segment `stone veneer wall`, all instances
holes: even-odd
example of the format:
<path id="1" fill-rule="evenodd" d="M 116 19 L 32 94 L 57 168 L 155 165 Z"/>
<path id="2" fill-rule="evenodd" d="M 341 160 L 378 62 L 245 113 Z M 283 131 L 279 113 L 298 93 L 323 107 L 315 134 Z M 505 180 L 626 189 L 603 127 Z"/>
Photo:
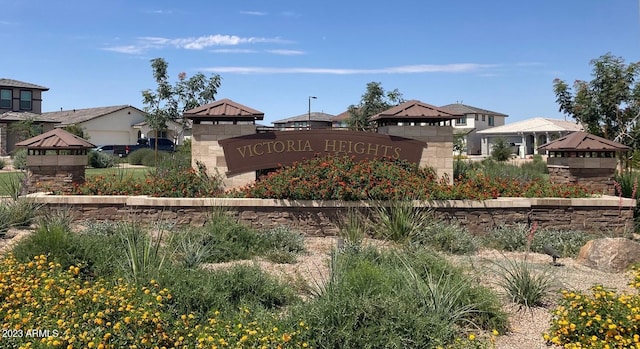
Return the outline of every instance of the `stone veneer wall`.
<path id="1" fill-rule="evenodd" d="M 26 162 L 27 167 L 26 192 L 31 193 L 46 191 L 51 191 L 70 192 L 74 185 L 84 183 L 85 179 L 85 170 L 88 160 L 87 155 L 27 155 Z"/>
<path id="2" fill-rule="evenodd" d="M 617 163 L 617 159 L 613 158 L 598 158 L 576 157 L 549 157 L 547 160 L 547 165 L 549 172 L 551 182 L 559 184 L 580 184 L 589 188 L 600 194 L 611 195 L 615 195 L 615 191 L 613 183 Z"/>
<path id="3" fill-rule="evenodd" d="M 399 136 L 407 138 L 415 139 L 426 142 L 427 144 L 423 151 L 420 166 L 429 166 L 435 168 L 438 176 L 441 177 L 447 175 L 451 183 L 453 182 L 453 128 L 450 126 L 399 126 L 393 125 L 391 126 L 382 126 L 378 128 L 378 133 Z"/>
<path id="4" fill-rule="evenodd" d="M 7 154 L 7 124 L 4 124 L 0 123 L 0 156 L 3 156 Z"/>
<path id="5" fill-rule="evenodd" d="M 204 225 L 213 211 L 222 208 L 255 228 L 267 228 L 279 225 L 287 225 L 310 236 L 336 236 L 338 218 L 350 208 L 356 208 L 366 214 L 370 209 L 369 202 L 313 201 L 297 201 L 266 199 L 234 199 L 212 198 L 191 199 L 181 198 L 155 198 L 143 196 L 51 196 L 34 193 L 30 199 L 54 209 L 72 209 L 76 220 L 90 219 L 120 221 L 151 222 L 162 220 L 182 225 Z M 591 232 L 621 233 L 633 227 L 633 208 L 636 204 L 635 200 L 605 196 L 600 198 L 578 199 L 544 198 L 504 198 L 482 201 L 448 200 L 429 202 L 414 202 L 417 206 L 431 209 L 443 218 L 456 220 L 474 234 L 481 235 L 491 228 L 505 225 L 538 223 L 539 228 L 572 229 Z"/>
<path id="6" fill-rule="evenodd" d="M 228 177 L 225 174 L 228 168 L 225 159 L 223 149 L 218 143 L 219 140 L 256 133 L 256 125 L 244 125 L 222 124 L 217 125 L 209 124 L 194 124 L 192 130 L 192 160 L 194 167 L 197 161 L 202 162 L 206 167 L 211 175 L 215 175 L 217 170 L 219 174 L 224 176 L 224 185 L 228 188 L 243 186 L 256 180 L 255 172 L 251 172 Z"/>

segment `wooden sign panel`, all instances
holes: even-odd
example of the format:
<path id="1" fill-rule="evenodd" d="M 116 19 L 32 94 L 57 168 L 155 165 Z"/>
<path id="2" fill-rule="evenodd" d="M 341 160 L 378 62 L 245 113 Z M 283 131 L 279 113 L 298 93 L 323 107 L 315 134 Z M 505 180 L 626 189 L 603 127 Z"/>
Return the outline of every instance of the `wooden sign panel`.
<path id="1" fill-rule="evenodd" d="M 344 155 L 353 156 L 358 160 L 386 157 L 405 160 L 415 163 L 419 163 L 426 142 L 400 137 L 367 132 L 319 130 L 304 130 L 302 131 L 280 131 L 248 135 L 220 140 L 219 143 L 223 148 L 228 170 L 227 174 L 232 175 L 256 170 L 276 168 L 319 156 L 336 155 Z"/>

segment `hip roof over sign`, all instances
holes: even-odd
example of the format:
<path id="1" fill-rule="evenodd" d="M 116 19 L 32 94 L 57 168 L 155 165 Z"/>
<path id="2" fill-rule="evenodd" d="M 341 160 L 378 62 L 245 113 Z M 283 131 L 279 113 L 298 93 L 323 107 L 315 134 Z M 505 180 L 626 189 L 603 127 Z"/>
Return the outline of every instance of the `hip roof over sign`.
<path id="1" fill-rule="evenodd" d="M 228 99 L 223 99 L 188 110 L 184 112 L 183 117 L 194 120 L 212 121 L 227 120 L 262 120 L 264 117 L 264 113 Z"/>
<path id="2" fill-rule="evenodd" d="M 29 149 L 86 149 L 94 148 L 96 146 L 84 139 L 59 128 L 57 128 L 52 130 L 31 138 L 22 141 L 15 144 L 16 147 L 25 147 Z"/>
<path id="3" fill-rule="evenodd" d="M 579 131 L 570 134 L 538 147 L 539 150 L 556 151 L 623 151 L 631 149 L 627 146 L 586 132 Z"/>

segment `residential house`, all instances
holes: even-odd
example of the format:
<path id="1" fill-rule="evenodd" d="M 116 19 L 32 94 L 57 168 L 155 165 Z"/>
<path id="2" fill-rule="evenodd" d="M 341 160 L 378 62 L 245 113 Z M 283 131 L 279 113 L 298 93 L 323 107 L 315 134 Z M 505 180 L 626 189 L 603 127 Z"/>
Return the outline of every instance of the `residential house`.
<path id="1" fill-rule="evenodd" d="M 50 90 L 49 88 L 31 83 L 5 78 L 0 78 L 0 155 L 7 155 L 15 149 L 15 143 L 21 141 L 23 136 L 11 126 L 24 121 L 29 121 L 33 123 L 34 127 L 39 128 L 38 132 L 45 132 L 53 129 L 55 121 L 41 116 L 42 104 L 42 92 Z"/>
<path id="2" fill-rule="evenodd" d="M 313 129 L 323 129 L 332 128 L 333 119 L 335 116 L 330 114 L 319 112 L 312 112 L 288 118 L 279 120 L 273 122 L 275 129 L 279 131 L 288 130 L 300 130 L 312 128 Z"/>
<path id="3" fill-rule="evenodd" d="M 331 121 L 332 121 L 332 127 L 335 128 L 347 128 L 348 126 L 348 121 L 351 116 L 350 112 L 347 110 L 333 117 Z"/>
<path id="4" fill-rule="evenodd" d="M 114 144 L 135 144 L 138 138 L 144 137 L 143 129 L 146 113 L 140 109 L 127 105 L 80 109 L 65 110 L 43 113 L 43 115 L 60 123 L 59 127 L 71 125 L 76 125 L 82 128 L 92 143 L 97 145 Z M 169 130 L 159 135 L 161 137 L 173 138 L 175 134 L 173 130 Z"/>
<path id="5" fill-rule="evenodd" d="M 514 154 L 521 158 L 526 158 L 526 156 L 540 153 L 545 154 L 544 150 L 538 150 L 538 147 L 553 140 L 574 132 L 583 130 L 581 125 L 569 121 L 537 117 L 505 125 L 487 129 L 477 132 L 481 137 L 481 154 L 486 156 L 490 155 L 493 145 L 498 138 L 502 138 L 513 147 Z"/>
<path id="6" fill-rule="evenodd" d="M 477 132 L 494 127 L 503 126 L 508 115 L 460 103 L 455 103 L 439 107 L 449 113 L 463 116 L 453 121 L 452 123 L 454 134 L 460 134 L 464 135 L 464 143 L 467 155 L 478 155 L 482 154 L 481 143 L 482 136 Z"/>

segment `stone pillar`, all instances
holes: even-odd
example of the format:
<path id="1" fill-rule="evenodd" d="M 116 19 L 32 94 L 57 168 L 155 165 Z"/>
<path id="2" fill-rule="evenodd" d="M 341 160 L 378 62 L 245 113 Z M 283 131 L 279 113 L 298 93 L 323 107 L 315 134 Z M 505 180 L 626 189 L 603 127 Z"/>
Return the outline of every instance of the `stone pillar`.
<path id="1" fill-rule="evenodd" d="M 7 154 L 7 124 L 0 124 L 0 156 L 8 155 Z"/>
<path id="2" fill-rule="evenodd" d="M 226 189 L 246 185 L 256 180 L 256 175 L 254 171 L 232 176 L 228 176 L 225 174 L 228 169 L 224 155 L 223 148 L 219 145 L 218 141 L 224 139 L 247 135 L 256 133 L 256 125 L 244 125 L 222 124 L 215 125 L 209 124 L 194 124 L 192 128 L 192 165 L 196 168 L 196 162 L 200 162 L 205 165 L 210 175 L 215 175 L 216 171 L 225 178 L 223 182 Z"/>
<path id="3" fill-rule="evenodd" d="M 429 166 L 434 168 L 439 177 L 448 176 L 450 183 L 453 183 L 453 127 L 449 126 L 400 126 L 393 125 L 389 126 L 383 126 L 378 128 L 378 133 L 392 135 L 424 141 L 428 144 L 423 150 L 420 166 Z"/>

